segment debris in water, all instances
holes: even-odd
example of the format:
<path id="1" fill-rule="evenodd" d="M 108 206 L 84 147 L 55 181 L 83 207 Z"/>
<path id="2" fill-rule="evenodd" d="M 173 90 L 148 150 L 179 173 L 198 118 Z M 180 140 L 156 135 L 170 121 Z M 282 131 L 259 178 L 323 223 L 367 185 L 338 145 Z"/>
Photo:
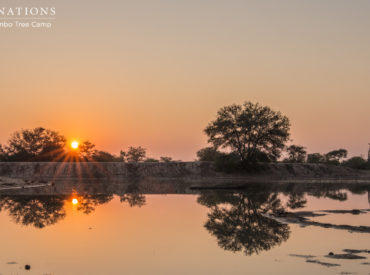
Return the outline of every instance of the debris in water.
<path id="1" fill-rule="evenodd" d="M 349 259 L 353 260 L 358 259 L 367 259 L 366 257 L 353 254 L 349 253 L 343 254 L 333 254 L 333 255 L 329 253 L 330 254 L 325 256 L 329 258 L 340 259 Z"/>
<path id="2" fill-rule="evenodd" d="M 311 255 L 307 255 L 293 254 L 289 254 L 289 256 L 296 257 L 304 258 L 309 259 L 309 258 L 313 258 L 316 256 Z"/>
<path id="3" fill-rule="evenodd" d="M 322 262 L 318 260 L 315 260 L 307 259 L 306 262 L 311 263 L 315 263 L 328 267 L 340 266 L 340 264 L 336 264 L 332 263 Z"/>
<path id="4" fill-rule="evenodd" d="M 360 253 L 369 253 L 370 255 L 370 250 L 362 249 L 364 250 L 350 249 L 343 249 L 344 252 L 355 254 Z"/>

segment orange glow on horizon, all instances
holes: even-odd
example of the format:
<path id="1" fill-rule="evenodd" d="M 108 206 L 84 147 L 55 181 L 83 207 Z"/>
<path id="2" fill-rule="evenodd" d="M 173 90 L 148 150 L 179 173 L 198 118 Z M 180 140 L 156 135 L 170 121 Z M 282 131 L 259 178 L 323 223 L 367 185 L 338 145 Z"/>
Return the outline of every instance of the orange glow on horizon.
<path id="1" fill-rule="evenodd" d="M 276 1 L 233 1 L 222 1 L 211 8 L 196 1 L 182 1 L 181 8 L 175 8 L 175 1 L 161 1 L 156 10 L 142 17 L 142 12 L 152 9 L 149 3 L 144 5 L 139 1 L 109 1 L 104 10 L 98 5 L 90 5 L 88 14 L 84 5 L 73 5 L 71 1 L 58 1 L 58 10 L 69 11 L 68 16 L 58 16 L 58 24 L 50 28 L 46 35 L 42 32 L 26 32 L 15 29 L 1 30 L 1 57 L 0 144 L 6 144 L 13 132 L 38 126 L 57 131 L 66 138 L 66 162 L 81 158 L 78 153 L 85 148 L 83 141 L 89 140 L 96 145 L 96 149 L 118 155 L 130 146 L 147 148 L 147 156 L 158 159 L 162 156 L 169 156 L 176 160 L 194 161 L 197 151 L 209 145 L 203 129 L 216 118 L 218 110 L 224 106 L 251 101 L 281 112 L 291 120 L 291 137 L 295 144 L 304 146 L 309 153 L 325 153 L 345 146 L 350 157 L 367 154 L 370 130 L 370 109 L 369 76 L 370 38 L 368 34 L 370 1 L 343 1 L 334 8 L 323 1 L 296 1 L 286 9 Z M 186 21 L 188 12 L 198 27 L 194 28 Z M 37 38 L 27 43 L 19 43 L 29 36 Z M 76 140 L 82 146 L 74 149 L 70 144 Z M 80 15 L 84 14 L 84 24 L 73 28 L 81 20 Z M 73 40 L 73 46 L 64 46 L 68 39 Z M 120 16 L 116 16 L 115 10 L 120 11 Z M 104 20 L 96 19 L 96 13 Z M 122 26 L 131 26 L 123 31 Z"/>

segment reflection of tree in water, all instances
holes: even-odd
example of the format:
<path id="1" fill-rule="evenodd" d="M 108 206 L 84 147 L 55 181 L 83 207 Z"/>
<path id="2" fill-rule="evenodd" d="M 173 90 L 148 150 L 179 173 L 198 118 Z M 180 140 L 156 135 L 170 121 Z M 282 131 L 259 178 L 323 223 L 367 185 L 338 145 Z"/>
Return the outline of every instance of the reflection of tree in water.
<path id="1" fill-rule="evenodd" d="M 204 193 L 198 197 L 198 202 L 208 207 L 212 210 L 208 215 L 208 219 L 204 227 L 213 235 L 217 238 L 219 246 L 226 250 L 234 252 L 243 250 L 246 255 L 251 255 L 261 251 L 268 250 L 288 239 L 290 233 L 288 225 L 279 223 L 272 219 L 265 217 L 263 214 L 270 212 L 279 212 L 283 211 L 281 202 L 276 193 L 259 193 L 253 192 L 249 193 L 245 192 L 239 193 L 227 193 L 223 191 L 222 193 L 218 192 Z"/>
<path id="2" fill-rule="evenodd" d="M 120 196 L 120 201 L 123 202 L 128 202 L 129 206 L 132 207 L 136 206 L 141 207 L 145 205 L 146 201 L 146 199 L 144 195 L 139 192 L 139 185 L 135 182 L 128 186 L 126 191 L 127 193 Z"/>
<path id="3" fill-rule="evenodd" d="M 365 186 L 358 186 L 354 185 L 350 187 L 349 190 L 354 194 L 362 195 L 366 195 L 367 194 L 369 205 L 370 203 L 370 187 L 369 185 Z"/>
<path id="4" fill-rule="evenodd" d="M 303 193 L 297 193 L 293 192 L 295 193 L 290 193 L 288 197 L 287 206 L 288 208 L 293 209 L 303 208 L 306 204 L 307 203 L 307 199 L 305 198 L 305 194 Z"/>
<path id="5" fill-rule="evenodd" d="M 56 223 L 64 218 L 66 214 L 64 208 L 64 204 L 65 196 L 4 196 L 0 198 L 0 211 L 4 210 L 8 210 L 10 215 L 15 221 L 17 223 L 25 225 L 32 225 L 38 228 L 42 228 L 46 226 L 51 225 Z"/>
<path id="6" fill-rule="evenodd" d="M 315 197 L 320 198 L 329 198 L 333 200 L 344 201 L 348 200 L 347 199 L 347 193 L 339 190 L 314 190 L 316 191 L 309 192 L 309 194 Z"/>
<path id="7" fill-rule="evenodd" d="M 89 214 L 95 211 L 95 207 L 99 205 L 107 203 L 113 199 L 113 195 L 104 195 L 101 194 L 97 195 L 84 195 L 79 197 L 78 199 L 78 203 L 77 210 L 82 212 L 86 214 Z"/>
<path id="8" fill-rule="evenodd" d="M 6 209 L 16 223 L 26 225 L 26 226 L 31 225 L 37 228 L 42 228 L 56 223 L 65 218 L 66 214 L 64 204 L 69 201 L 68 196 L 63 195 L 59 196 L 4 196 L 0 197 L 0 212 Z M 109 202 L 113 197 L 113 195 L 85 195 L 83 196 L 78 196 L 78 202 L 77 210 L 87 214 L 89 214 L 94 211 L 96 206 Z"/>
<path id="9" fill-rule="evenodd" d="M 64 205 L 66 203 L 71 203 L 71 198 L 75 198 L 78 202 L 76 206 L 76 210 L 88 214 L 93 212 L 97 206 L 107 203 L 113 199 L 114 195 L 113 194 L 98 194 L 94 195 L 88 194 L 81 195 L 72 191 L 72 195 L 46 195 L 30 196 L 22 195 L 0 196 L 0 212 L 7 210 L 16 223 L 25 225 L 29 225 L 40 228 L 54 224 L 65 218 L 66 212 Z M 130 184 L 126 190 L 128 193 L 120 196 L 121 202 L 127 202 L 131 207 L 136 206 L 142 207 L 146 202 L 145 196 L 140 193 L 137 184 Z"/>
<path id="10" fill-rule="evenodd" d="M 146 201 L 146 199 L 144 195 L 136 193 L 128 193 L 130 194 L 125 194 L 120 196 L 120 201 L 123 202 L 128 202 L 129 206 L 132 207 L 136 206 L 140 207 L 145 205 Z"/>

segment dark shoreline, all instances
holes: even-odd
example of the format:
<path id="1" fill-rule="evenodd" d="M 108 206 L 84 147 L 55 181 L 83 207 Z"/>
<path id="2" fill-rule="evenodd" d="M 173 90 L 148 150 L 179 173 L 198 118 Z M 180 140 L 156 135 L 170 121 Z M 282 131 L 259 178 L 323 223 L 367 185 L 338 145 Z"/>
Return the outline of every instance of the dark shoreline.
<path id="1" fill-rule="evenodd" d="M 162 193 L 185 194 L 210 190 L 238 190 L 254 188 L 273 189 L 281 191 L 295 189 L 299 191 L 321 188 L 330 189 L 361 188 L 370 189 L 370 171 L 355 170 L 345 167 L 321 164 L 296 164 L 280 163 L 262 164 L 258 172 L 250 172 L 242 174 L 228 174 L 216 172 L 211 162 L 182 162 L 160 163 L 93 163 L 29 162 L 0 162 L 0 191 L 12 193 L 10 183 L 19 182 L 13 185 L 16 193 L 31 194 L 40 193 L 51 194 L 68 193 L 75 188 L 80 192 L 99 193 L 110 193 L 117 189 L 124 193 L 127 188 L 134 186 L 139 189 L 141 193 L 149 193 L 158 194 Z M 44 187 L 36 186 L 43 183 Z M 31 188 L 33 184 L 36 188 Z"/>
<path id="2" fill-rule="evenodd" d="M 180 178 L 192 180 L 226 180 L 256 182 L 276 181 L 277 182 L 289 182 L 298 181 L 310 183 L 310 182 L 343 181 L 370 182 L 370 171 L 366 170 L 357 170 L 346 167 L 326 164 L 288 163 L 263 163 L 259 164 L 257 169 L 241 173 L 224 173 L 216 171 L 212 162 L 195 162 L 143 163 L 107 162 L 71 162 L 67 163 L 61 162 L 0 162 L 0 176 L 13 178 L 42 179 L 72 179 L 76 178 L 89 179 L 107 179 L 122 178 L 126 179 L 135 178 L 166 178 L 171 179 Z"/>

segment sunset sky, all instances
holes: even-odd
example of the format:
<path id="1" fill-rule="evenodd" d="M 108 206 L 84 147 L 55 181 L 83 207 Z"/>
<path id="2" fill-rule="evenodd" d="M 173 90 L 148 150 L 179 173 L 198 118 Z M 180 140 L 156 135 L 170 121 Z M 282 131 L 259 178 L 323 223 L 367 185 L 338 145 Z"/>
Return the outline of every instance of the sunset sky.
<path id="1" fill-rule="evenodd" d="M 203 130 L 221 106 L 248 100 L 272 107 L 290 117 L 293 143 L 306 146 L 309 153 L 324 152 L 341 147 L 348 149 L 350 155 L 367 154 L 370 135 L 370 1 L 325 0 L 287 1 L 264 0 L 248 1 L 189 0 L 185 1 L 161 0 L 133 1 L 114 0 L 12 1 L 1 1 L 0 6 L 24 5 L 29 6 L 56 6 L 56 19 L 51 29 L 0 29 L 0 143 L 5 143 L 11 133 L 22 128 L 44 127 L 57 130 L 69 139 L 90 140 L 100 149 L 115 153 L 132 145 L 146 147 L 150 157 L 168 156 L 183 160 L 193 160 L 198 149 L 207 145 Z"/>

